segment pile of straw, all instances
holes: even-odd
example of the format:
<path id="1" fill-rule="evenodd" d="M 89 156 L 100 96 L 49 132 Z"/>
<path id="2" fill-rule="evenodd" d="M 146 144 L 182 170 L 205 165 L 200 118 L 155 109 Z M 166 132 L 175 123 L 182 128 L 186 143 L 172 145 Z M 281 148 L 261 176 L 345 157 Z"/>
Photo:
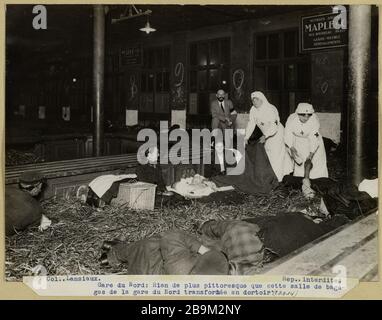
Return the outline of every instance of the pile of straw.
<path id="1" fill-rule="evenodd" d="M 44 160 L 39 156 L 32 152 L 25 152 L 12 149 L 9 150 L 8 151 L 7 149 L 5 163 L 6 161 L 6 166 L 10 166 L 27 164 L 34 163 L 43 162 Z"/>
<path id="2" fill-rule="evenodd" d="M 193 200 L 181 200 L 170 203 L 166 203 L 163 199 L 158 198 L 156 209 L 152 211 L 134 211 L 125 206 L 117 207 L 107 206 L 102 209 L 98 209 L 78 201 L 61 199 L 44 201 L 43 206 L 46 214 L 52 221 L 52 226 L 44 232 L 39 232 L 35 227 L 6 239 L 6 278 L 10 281 L 20 281 L 23 276 L 34 275 L 33 270 L 36 266 L 41 265 L 46 268 L 48 275 L 122 274 L 127 272 L 124 268 L 116 270 L 109 267 L 101 267 L 98 260 L 100 256 L 100 248 L 104 240 L 117 239 L 130 242 L 142 239 L 172 228 L 177 228 L 196 235 L 198 224 L 210 219 L 239 219 L 261 215 L 273 215 L 286 210 L 293 204 L 302 200 L 301 192 L 292 191 L 288 194 L 280 191 L 274 191 L 271 195 L 257 196 L 240 194 L 235 191 L 230 191 L 219 197 L 211 198 L 207 201 Z"/>

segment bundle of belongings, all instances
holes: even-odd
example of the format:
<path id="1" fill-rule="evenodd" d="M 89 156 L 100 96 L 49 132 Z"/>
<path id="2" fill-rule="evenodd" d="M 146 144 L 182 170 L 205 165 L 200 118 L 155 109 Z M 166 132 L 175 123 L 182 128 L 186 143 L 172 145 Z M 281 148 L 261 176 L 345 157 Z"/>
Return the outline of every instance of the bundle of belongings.
<path id="1" fill-rule="evenodd" d="M 18 187 L 5 187 L 5 227 L 6 235 L 9 236 L 24 230 L 29 227 L 38 226 L 39 231 L 44 231 L 51 225 L 51 221 L 43 214 L 43 210 L 38 199 L 44 188 L 46 181 L 43 174 L 38 171 L 32 171 L 28 172 L 24 172 L 20 177 Z"/>
<path id="2" fill-rule="evenodd" d="M 373 187 L 369 193 L 362 190 L 363 186 L 370 184 L 366 181 L 364 181 L 360 184 L 360 188 L 350 183 L 344 182 L 339 182 L 329 178 L 320 178 L 307 180 L 301 177 L 285 176 L 283 180 L 281 188 L 300 190 L 310 190 L 305 192 L 315 196 L 319 196 L 325 206 L 325 210 L 332 216 L 337 215 L 344 215 L 351 220 L 352 220 L 360 216 L 364 216 L 378 210 L 378 181 L 377 179 L 370 183 Z"/>
<path id="3" fill-rule="evenodd" d="M 179 181 L 174 183 L 172 187 L 167 187 L 167 189 L 183 196 L 183 197 L 191 199 L 204 197 L 209 195 L 215 192 L 233 190 L 233 186 L 221 187 L 217 187 L 215 183 L 198 174 L 193 175 L 195 176 L 186 177 L 182 177 Z"/>
<path id="4" fill-rule="evenodd" d="M 378 178 L 374 178 L 376 179 L 365 179 L 359 184 L 358 189 L 361 192 L 365 192 L 368 194 L 373 198 L 378 198 L 378 193 L 379 189 L 378 187 L 379 183 L 378 182 Z"/>

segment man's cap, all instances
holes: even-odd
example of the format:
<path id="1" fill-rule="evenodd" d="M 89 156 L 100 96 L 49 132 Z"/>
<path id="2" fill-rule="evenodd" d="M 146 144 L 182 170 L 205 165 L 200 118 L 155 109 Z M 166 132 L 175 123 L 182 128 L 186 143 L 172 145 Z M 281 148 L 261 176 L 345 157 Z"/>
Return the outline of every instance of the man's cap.
<path id="1" fill-rule="evenodd" d="M 20 183 L 31 184 L 39 182 L 41 182 L 44 180 L 44 176 L 42 172 L 38 171 L 26 171 L 28 172 L 23 172 L 20 177 L 19 180 Z"/>

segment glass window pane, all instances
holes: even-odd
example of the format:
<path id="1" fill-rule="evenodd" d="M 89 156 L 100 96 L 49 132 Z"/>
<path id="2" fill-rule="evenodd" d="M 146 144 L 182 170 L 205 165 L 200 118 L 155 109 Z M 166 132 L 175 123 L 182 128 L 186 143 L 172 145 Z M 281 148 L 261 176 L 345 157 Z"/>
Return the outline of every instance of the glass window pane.
<path id="1" fill-rule="evenodd" d="M 164 50 L 163 55 L 163 67 L 168 68 L 170 67 L 170 50 L 167 46 Z"/>
<path id="2" fill-rule="evenodd" d="M 191 44 L 190 47 L 190 65 L 194 66 L 197 65 L 197 45 L 195 44 Z"/>
<path id="3" fill-rule="evenodd" d="M 221 41 L 220 56 L 221 54 L 221 61 L 220 63 L 226 66 L 228 66 L 230 63 L 230 54 L 231 52 L 230 41 L 229 39 L 225 39 Z"/>
<path id="4" fill-rule="evenodd" d="M 205 43 L 201 43 L 198 45 L 197 58 L 198 64 L 199 66 L 203 66 L 207 65 L 207 59 L 208 45 Z"/>
<path id="5" fill-rule="evenodd" d="M 157 72 L 156 75 L 156 91 L 160 92 L 163 91 L 163 81 L 162 74 L 161 72 Z"/>
<path id="6" fill-rule="evenodd" d="M 202 70 L 204 71 L 198 71 L 198 89 L 202 91 L 206 90 L 207 88 L 207 70 Z"/>
<path id="7" fill-rule="evenodd" d="M 296 88 L 297 84 L 297 68 L 296 64 L 286 64 L 285 67 L 285 87 L 288 89 L 292 89 Z"/>
<path id="8" fill-rule="evenodd" d="M 154 50 L 152 49 L 150 49 L 148 55 L 148 68 L 150 68 L 150 69 L 154 67 Z"/>
<path id="9" fill-rule="evenodd" d="M 293 32 L 286 32 L 284 35 L 284 56 L 287 57 L 295 57 L 298 50 L 297 37 L 297 32 L 295 31 L 291 31 Z"/>
<path id="10" fill-rule="evenodd" d="M 163 73 L 163 91 L 168 92 L 169 92 L 169 78 L 170 76 L 168 71 L 164 72 Z"/>
<path id="11" fill-rule="evenodd" d="M 190 72 L 190 91 L 192 92 L 196 92 L 197 90 L 197 72 L 193 70 L 191 71 Z"/>
<path id="12" fill-rule="evenodd" d="M 212 41 L 210 47 L 210 59 L 209 63 L 212 65 L 216 65 L 220 63 L 219 54 L 219 42 L 217 41 Z"/>
<path id="13" fill-rule="evenodd" d="M 142 73 L 141 78 L 141 90 L 142 92 L 146 92 L 147 88 L 147 75 L 144 73 Z"/>
<path id="14" fill-rule="evenodd" d="M 190 93 L 189 98 L 189 113 L 192 114 L 197 114 L 198 112 L 198 104 L 197 106 L 198 100 L 198 94 L 196 93 Z"/>
<path id="15" fill-rule="evenodd" d="M 156 57 L 156 67 L 163 67 L 163 50 L 164 49 L 160 48 L 155 51 Z"/>
<path id="16" fill-rule="evenodd" d="M 266 36 L 257 36 L 256 39 L 256 59 L 266 59 Z"/>
<path id="17" fill-rule="evenodd" d="M 271 59 L 275 59 L 279 57 L 279 35 L 277 34 L 272 34 L 274 35 L 269 35 L 268 42 L 268 58 Z"/>
<path id="18" fill-rule="evenodd" d="M 219 79 L 219 73 L 217 69 L 214 69 L 209 71 L 209 89 L 215 92 L 220 88 Z"/>
<path id="19" fill-rule="evenodd" d="M 150 92 L 153 92 L 154 88 L 154 74 L 149 74 L 148 77 L 148 90 L 146 91 Z"/>
<path id="20" fill-rule="evenodd" d="M 256 90 L 262 91 L 266 90 L 266 70 L 265 66 L 257 66 L 256 68 L 255 66 L 254 79 L 254 85 Z"/>
<path id="21" fill-rule="evenodd" d="M 268 69 L 268 81 L 267 83 L 268 89 L 272 90 L 276 90 L 280 88 L 279 87 L 280 77 L 279 66 L 269 66 Z"/>
<path id="22" fill-rule="evenodd" d="M 310 69 L 310 64 L 300 64 L 298 65 L 297 74 L 298 88 L 301 89 L 309 89 L 311 84 Z"/>
<path id="23" fill-rule="evenodd" d="M 148 54 L 148 50 L 146 49 L 144 50 L 143 59 L 143 65 L 146 69 L 148 67 L 149 63 Z"/>

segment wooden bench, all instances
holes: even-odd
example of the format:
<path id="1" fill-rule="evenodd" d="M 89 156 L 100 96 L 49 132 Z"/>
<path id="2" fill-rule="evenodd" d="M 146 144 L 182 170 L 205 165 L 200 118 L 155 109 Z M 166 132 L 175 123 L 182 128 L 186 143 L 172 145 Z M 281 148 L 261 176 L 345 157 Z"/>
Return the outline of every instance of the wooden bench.
<path id="1" fill-rule="evenodd" d="M 138 165 L 136 152 L 131 154 L 87 158 L 40 163 L 5 167 L 5 184 L 8 186 L 17 186 L 20 175 L 24 172 L 37 170 L 43 172 L 47 180 L 47 187 L 44 192 L 43 199 L 54 197 L 70 198 L 75 196 L 79 186 L 86 184 L 98 176 L 106 174 L 134 173 L 136 165 Z M 175 179 L 179 179 L 180 173 L 175 171 L 182 170 L 191 166 L 196 172 L 202 175 L 204 174 L 204 168 L 203 161 L 200 159 L 200 164 L 194 164 L 197 158 L 202 159 L 202 155 L 199 153 L 190 151 L 188 162 L 191 164 L 178 165 L 171 169 L 174 171 L 168 173 Z M 187 159 L 181 159 L 184 164 Z M 211 150 L 206 150 L 203 152 L 211 152 Z"/>
<path id="2" fill-rule="evenodd" d="M 372 213 L 355 220 L 321 237 L 286 256 L 266 266 L 261 273 L 267 275 L 281 275 L 336 276 L 332 271 L 333 266 L 340 265 L 346 267 L 347 277 L 359 279 L 361 281 L 378 281 L 378 217 L 376 213 Z"/>
<path id="3" fill-rule="evenodd" d="M 77 159 L 88 157 L 92 157 L 93 138 L 90 133 L 64 133 L 62 134 L 55 134 L 34 136 L 8 137 L 6 143 L 6 150 L 15 150 L 20 152 L 25 151 L 32 152 L 41 159 L 44 159 L 46 162 Z M 116 132 L 114 133 L 105 133 L 104 138 L 104 154 L 110 156 L 136 152 L 136 151 L 142 143 L 136 140 L 136 133 Z"/>

